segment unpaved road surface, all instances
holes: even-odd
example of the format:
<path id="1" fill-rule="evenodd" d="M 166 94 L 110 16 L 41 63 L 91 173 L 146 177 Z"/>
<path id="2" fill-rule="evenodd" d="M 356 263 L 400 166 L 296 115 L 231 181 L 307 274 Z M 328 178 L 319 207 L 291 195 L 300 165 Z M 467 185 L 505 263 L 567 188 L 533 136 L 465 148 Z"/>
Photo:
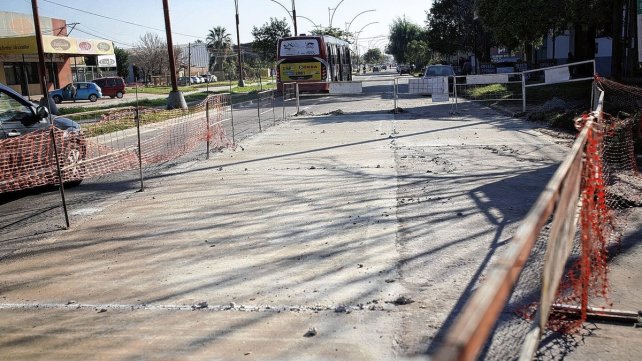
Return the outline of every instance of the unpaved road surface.
<path id="1" fill-rule="evenodd" d="M 0 359 L 15 360 L 388 360 L 422 358 L 482 279 L 487 268 L 509 241 L 518 221 L 524 216 L 568 148 L 524 123 L 471 104 L 461 105 L 460 115 L 452 116 L 450 104 L 431 104 L 421 97 L 413 110 L 394 117 L 377 96 L 364 96 L 338 105 L 320 100 L 310 101 L 310 112 L 319 115 L 341 108 L 346 114 L 303 117 L 276 126 L 243 142 L 243 149 L 220 153 L 207 160 L 192 160 L 173 166 L 147 182 L 146 192 L 125 194 L 77 222 L 71 230 L 55 232 L 13 250 L 0 261 Z M 511 359 L 516 344 L 499 342 L 500 348 L 487 353 L 491 359 Z"/>

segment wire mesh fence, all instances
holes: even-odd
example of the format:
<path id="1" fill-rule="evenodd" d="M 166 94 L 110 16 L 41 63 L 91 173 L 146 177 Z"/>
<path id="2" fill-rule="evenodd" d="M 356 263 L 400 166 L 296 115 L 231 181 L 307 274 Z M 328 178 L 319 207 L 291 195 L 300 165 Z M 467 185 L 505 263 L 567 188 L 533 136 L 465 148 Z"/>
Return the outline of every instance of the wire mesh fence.
<path id="1" fill-rule="evenodd" d="M 68 185 L 117 173 L 138 170 L 142 178 L 165 166 L 166 162 L 179 160 L 183 156 L 196 153 L 204 154 L 209 158 L 210 153 L 234 146 L 243 139 L 258 133 L 287 119 L 291 115 L 292 109 L 286 109 L 280 96 L 274 89 L 242 96 L 248 101 L 234 104 L 231 94 L 210 95 L 204 100 L 185 109 L 168 110 L 150 107 L 126 107 L 84 112 L 53 118 L 53 124 L 72 120 L 80 125 L 80 129 L 62 131 L 58 127 L 46 126 L 39 130 L 0 141 L 0 194 L 46 185 L 60 184 L 53 149 L 52 137 L 55 137 L 63 183 Z"/>
<path id="2" fill-rule="evenodd" d="M 640 174 L 640 160 L 635 146 L 640 142 L 639 107 L 642 91 L 597 77 L 596 82 L 598 95 L 595 112 L 576 119 L 575 126 L 581 131 L 571 151 L 554 176 L 515 234 L 510 248 L 489 273 L 454 324 L 437 356 L 438 360 L 473 359 L 481 353 L 485 359 L 531 359 L 548 351 L 540 344 L 541 336 L 554 337 L 557 332 L 566 333 L 579 330 L 591 310 L 598 309 L 605 313 L 611 305 L 609 297 L 608 264 L 609 251 L 616 250 L 626 225 L 628 206 L 641 205 L 642 181 Z M 618 110 L 618 117 L 604 113 L 605 109 Z"/>

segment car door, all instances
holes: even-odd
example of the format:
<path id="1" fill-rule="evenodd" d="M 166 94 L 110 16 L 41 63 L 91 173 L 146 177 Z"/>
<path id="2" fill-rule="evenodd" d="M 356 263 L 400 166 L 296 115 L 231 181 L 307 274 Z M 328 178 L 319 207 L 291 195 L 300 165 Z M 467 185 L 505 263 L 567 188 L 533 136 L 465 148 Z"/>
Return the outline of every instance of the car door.
<path id="1" fill-rule="evenodd" d="M 69 84 L 62 88 L 61 94 L 62 93 L 63 100 L 72 100 L 71 91 L 71 84 Z"/>
<path id="2" fill-rule="evenodd" d="M 81 99 L 85 100 L 88 99 L 89 95 L 89 84 L 87 83 L 78 83 L 77 85 L 76 83 L 77 93 L 77 99 Z"/>

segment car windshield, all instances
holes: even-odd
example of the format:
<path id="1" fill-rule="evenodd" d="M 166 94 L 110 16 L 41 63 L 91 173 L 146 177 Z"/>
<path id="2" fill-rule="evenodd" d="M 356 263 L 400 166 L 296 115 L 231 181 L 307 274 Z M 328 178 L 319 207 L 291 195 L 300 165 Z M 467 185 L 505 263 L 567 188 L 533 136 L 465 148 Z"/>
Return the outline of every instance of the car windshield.
<path id="1" fill-rule="evenodd" d="M 4 92 L 0 91 L 0 122 L 9 121 L 21 121 L 29 119 L 33 117 L 33 114 L 31 109 L 10 96 Z"/>
<path id="2" fill-rule="evenodd" d="M 446 66 L 439 66 L 437 67 L 429 67 L 427 68 L 425 76 L 451 76 L 452 74 L 452 69 Z"/>

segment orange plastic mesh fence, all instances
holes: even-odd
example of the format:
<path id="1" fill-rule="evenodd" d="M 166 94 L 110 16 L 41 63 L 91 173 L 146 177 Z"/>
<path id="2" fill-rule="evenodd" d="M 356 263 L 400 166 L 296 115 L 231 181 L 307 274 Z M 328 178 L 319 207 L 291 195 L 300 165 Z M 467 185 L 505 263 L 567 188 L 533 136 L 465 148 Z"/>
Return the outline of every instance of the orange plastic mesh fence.
<path id="1" fill-rule="evenodd" d="M 139 164 L 138 155 L 139 150 L 136 123 L 136 108 L 124 108 L 104 114 L 93 112 L 72 116 L 74 120 L 81 124 L 82 131 L 78 132 L 64 131 L 54 128 L 64 182 L 70 182 L 138 168 Z M 139 114 L 141 133 L 140 149 L 143 166 L 152 166 L 181 156 L 191 152 L 210 141 L 210 148 L 215 150 L 233 146 L 232 142 L 227 135 L 226 126 L 230 119 L 230 96 L 225 94 L 209 97 L 199 104 L 184 110 L 172 110 L 142 109 Z M 18 137 L 0 141 L 0 193 L 14 191 L 49 184 L 57 184 L 58 180 L 51 137 L 51 127 Z"/>

